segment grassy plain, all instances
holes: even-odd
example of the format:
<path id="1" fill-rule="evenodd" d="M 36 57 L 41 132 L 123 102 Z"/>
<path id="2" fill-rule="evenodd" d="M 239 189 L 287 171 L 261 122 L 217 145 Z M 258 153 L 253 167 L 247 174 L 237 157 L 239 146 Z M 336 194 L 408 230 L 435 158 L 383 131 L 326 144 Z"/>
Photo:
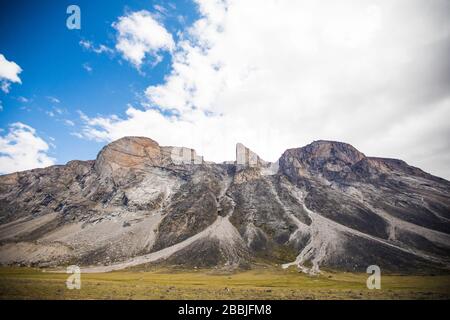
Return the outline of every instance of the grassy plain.
<path id="1" fill-rule="evenodd" d="M 232 272 L 223 272 L 216 270 L 186 270 L 157 267 L 144 270 L 130 270 L 107 273 L 89 274 L 81 274 L 81 290 L 67 290 L 65 282 L 69 275 L 62 273 L 55 273 L 32 268 L 0 268 L 0 299 L 258 299 L 426 299 L 450 299 L 450 275 L 419 276 L 405 275 L 381 275 L 381 290 L 369 290 L 366 286 L 366 280 L 369 275 L 362 273 L 348 273 L 327 271 L 318 276 L 309 276 L 298 272 L 294 269 L 283 270 L 272 267 L 260 267 L 249 270 Z"/>

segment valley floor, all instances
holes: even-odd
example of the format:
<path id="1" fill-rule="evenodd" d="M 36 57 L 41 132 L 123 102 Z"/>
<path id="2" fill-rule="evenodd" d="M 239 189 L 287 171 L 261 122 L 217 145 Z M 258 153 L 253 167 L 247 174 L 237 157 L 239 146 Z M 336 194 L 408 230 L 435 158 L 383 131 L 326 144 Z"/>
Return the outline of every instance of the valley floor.
<path id="1" fill-rule="evenodd" d="M 24 268 L 0 268 L 0 299 L 259 299 L 426 299 L 450 299 L 450 275 L 421 276 L 389 275 L 381 275 L 381 290 L 369 290 L 366 286 L 366 280 L 369 275 L 360 273 L 325 272 L 319 276 L 310 276 L 299 273 L 293 268 L 282 270 L 270 267 L 264 267 L 233 273 L 226 273 L 215 270 L 186 270 L 155 267 L 145 270 L 134 270 L 106 273 L 81 274 L 81 289 L 67 290 L 65 282 L 69 275 L 61 273 L 44 272 L 40 269 Z"/>

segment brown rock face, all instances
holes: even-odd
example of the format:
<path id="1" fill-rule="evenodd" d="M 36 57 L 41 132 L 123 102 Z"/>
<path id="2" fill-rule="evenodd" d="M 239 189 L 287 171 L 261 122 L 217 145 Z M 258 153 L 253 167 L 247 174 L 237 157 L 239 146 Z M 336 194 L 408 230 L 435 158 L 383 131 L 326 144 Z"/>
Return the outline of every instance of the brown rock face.
<path id="1" fill-rule="evenodd" d="M 158 143 L 151 139 L 142 137 L 124 137 L 107 145 L 102 149 L 97 158 L 95 168 L 100 173 L 110 173 L 119 169 L 142 168 L 146 166 L 151 166 L 160 165 L 162 160 L 161 149 Z"/>

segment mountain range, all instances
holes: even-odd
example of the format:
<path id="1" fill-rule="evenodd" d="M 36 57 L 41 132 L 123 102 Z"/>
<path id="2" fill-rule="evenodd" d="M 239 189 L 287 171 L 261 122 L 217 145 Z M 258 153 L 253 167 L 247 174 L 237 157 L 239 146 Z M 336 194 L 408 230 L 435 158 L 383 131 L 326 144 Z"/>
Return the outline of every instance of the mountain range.
<path id="1" fill-rule="evenodd" d="M 365 271 L 368 266 L 377 265 L 384 271 L 402 273 L 442 272 L 450 270 L 450 182 L 427 173 L 400 160 L 367 156 L 347 143 L 320 140 L 303 147 L 286 150 L 276 163 L 267 162 L 241 143 L 236 146 L 236 160 L 222 163 L 207 162 L 192 149 L 161 146 L 154 140 L 142 137 L 124 137 L 105 146 L 93 161 L 71 161 L 66 164 L 14 173 L 0 176 L 0 264 L 53 267 L 75 264 L 82 266 L 83 272 L 103 272 L 153 264 L 175 265 L 190 268 L 212 267 L 219 268 L 248 268 L 256 264 L 269 264 L 283 267 L 296 266 L 302 271 L 314 274 L 325 268 L 349 271 Z"/>

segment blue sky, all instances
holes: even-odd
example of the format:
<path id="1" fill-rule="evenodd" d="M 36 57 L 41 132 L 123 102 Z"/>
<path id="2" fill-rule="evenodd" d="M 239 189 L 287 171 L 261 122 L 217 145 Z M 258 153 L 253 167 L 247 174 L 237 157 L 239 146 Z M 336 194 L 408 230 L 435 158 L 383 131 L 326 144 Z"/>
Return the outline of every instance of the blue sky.
<path id="1" fill-rule="evenodd" d="M 143 92 L 148 85 L 160 83 L 170 67 L 170 54 L 163 53 L 163 60 L 153 67 L 151 63 L 143 64 L 139 72 L 116 52 L 99 54 L 81 47 L 80 41 L 90 41 L 95 46 L 102 44 L 114 50 L 116 34 L 111 25 L 121 16 L 127 13 L 145 9 L 158 14 L 157 5 L 163 7 L 168 11 L 161 20 L 176 40 L 178 31 L 190 25 L 197 15 L 196 7 L 191 1 L 176 1 L 172 3 L 157 1 L 32 1 L 20 0 L 12 2 L 0 11 L 0 52 L 9 60 L 16 62 L 23 70 L 20 75 L 23 84 L 11 84 L 9 93 L 0 92 L 3 110 L 0 114 L 0 126 L 5 132 L 11 123 L 20 122 L 35 128 L 38 135 L 54 146 L 49 149 L 48 154 L 56 159 L 57 163 L 64 163 L 73 159 L 94 159 L 101 146 L 106 143 L 79 138 L 71 134 L 78 131 L 81 124 L 78 110 L 89 116 L 115 114 L 120 115 L 124 113 L 126 104 L 138 104 L 142 101 Z M 67 13 L 65 8 L 75 3 L 81 8 L 81 30 L 69 30 L 66 26 Z M 71 121 L 75 125 L 69 125 L 67 120 Z M 179 15 L 184 18 L 180 23 Z M 86 70 L 87 65 L 92 71 Z"/>
<path id="2" fill-rule="evenodd" d="M 124 136 L 136 135 L 149 137 L 164 145 L 192 147 L 208 161 L 234 160 L 236 143 L 241 142 L 269 161 L 276 161 L 286 149 L 303 146 L 315 140 L 325 139 L 350 143 L 366 155 L 401 159 L 438 176 L 450 178 L 450 58 L 450 2 L 446 0 L 340 0 L 267 0 L 93 1 L 34 1 L 18 0 L 2 4 L 0 26 L 0 174 L 63 163 L 73 159 L 93 159 L 104 144 Z M 69 30 L 66 26 L 68 4 L 77 4 L 81 10 L 81 30 Z"/>

